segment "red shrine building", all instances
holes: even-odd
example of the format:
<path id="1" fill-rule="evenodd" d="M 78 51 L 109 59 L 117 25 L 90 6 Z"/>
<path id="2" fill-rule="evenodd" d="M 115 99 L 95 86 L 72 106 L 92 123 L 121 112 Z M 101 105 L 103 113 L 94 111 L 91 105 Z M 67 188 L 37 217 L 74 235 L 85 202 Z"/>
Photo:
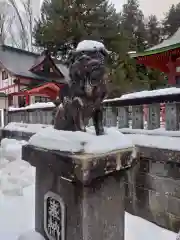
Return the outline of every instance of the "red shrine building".
<path id="1" fill-rule="evenodd" d="M 0 108 L 3 108 L 3 100 L 5 107 L 12 106 L 17 107 L 21 107 L 37 102 L 43 102 L 55 100 L 59 94 L 61 88 L 69 79 L 68 68 L 59 61 L 54 59 L 45 51 L 41 54 L 37 54 L 5 45 L 1 45 L 0 48 Z"/>
<path id="2" fill-rule="evenodd" d="M 169 85 L 180 85 L 180 27 L 177 32 L 171 37 L 159 44 L 141 53 L 130 53 L 131 57 L 136 59 L 138 64 L 144 64 L 144 65 L 155 69 L 159 69 L 162 72 L 166 73 L 168 77 L 168 81 Z"/>

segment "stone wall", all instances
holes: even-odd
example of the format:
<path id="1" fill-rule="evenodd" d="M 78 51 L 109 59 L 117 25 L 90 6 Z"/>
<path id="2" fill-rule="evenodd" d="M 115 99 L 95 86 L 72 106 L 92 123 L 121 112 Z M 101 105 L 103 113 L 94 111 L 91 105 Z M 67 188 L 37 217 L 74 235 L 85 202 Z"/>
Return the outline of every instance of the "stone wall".
<path id="1" fill-rule="evenodd" d="M 38 124 L 36 123 L 45 124 L 51 124 L 52 122 L 52 113 L 54 108 L 48 107 L 46 108 L 42 108 L 30 109 L 11 111 L 7 111 L 5 115 L 5 120 L 6 124 L 10 122 L 18 122 L 29 123 Z"/>
<path id="2" fill-rule="evenodd" d="M 143 147 L 139 147 L 141 155 L 140 161 L 125 173 L 125 190 L 126 188 L 125 198 L 126 210 L 130 213 L 143 218 L 169 230 L 173 231 L 178 232 L 180 227 L 180 153 L 175 151 L 158 149 L 154 149 Z"/>

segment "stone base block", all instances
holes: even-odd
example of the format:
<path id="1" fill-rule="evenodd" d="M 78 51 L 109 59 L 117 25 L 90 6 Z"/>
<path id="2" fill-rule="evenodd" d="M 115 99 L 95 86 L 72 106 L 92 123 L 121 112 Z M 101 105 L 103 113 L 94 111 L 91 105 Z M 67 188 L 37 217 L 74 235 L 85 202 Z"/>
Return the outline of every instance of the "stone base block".
<path id="1" fill-rule="evenodd" d="M 124 216 L 125 212 L 124 199 L 124 178 L 120 170 L 132 162 L 132 148 L 128 149 L 118 150 L 104 154 L 75 154 L 64 152 L 42 149 L 29 145 L 24 145 L 22 152 L 23 158 L 36 167 L 36 199 L 35 222 L 35 229 L 48 240 L 60 239 L 65 240 L 124 240 Z"/>

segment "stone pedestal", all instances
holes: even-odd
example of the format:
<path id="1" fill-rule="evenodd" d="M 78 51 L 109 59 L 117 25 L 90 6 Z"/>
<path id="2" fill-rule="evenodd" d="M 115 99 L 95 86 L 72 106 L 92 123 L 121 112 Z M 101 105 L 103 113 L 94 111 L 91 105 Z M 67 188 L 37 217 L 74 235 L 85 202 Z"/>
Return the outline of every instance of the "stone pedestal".
<path id="1" fill-rule="evenodd" d="M 30 145 L 25 145 L 22 149 L 22 158 L 36 167 L 36 191 L 35 230 L 47 239 L 52 240 L 56 239 L 67 240 L 124 240 L 124 216 L 125 212 L 124 201 L 124 179 L 120 170 L 126 167 L 131 161 L 132 149 L 119 150 L 105 154 L 74 154 L 70 153 L 37 148 Z"/>

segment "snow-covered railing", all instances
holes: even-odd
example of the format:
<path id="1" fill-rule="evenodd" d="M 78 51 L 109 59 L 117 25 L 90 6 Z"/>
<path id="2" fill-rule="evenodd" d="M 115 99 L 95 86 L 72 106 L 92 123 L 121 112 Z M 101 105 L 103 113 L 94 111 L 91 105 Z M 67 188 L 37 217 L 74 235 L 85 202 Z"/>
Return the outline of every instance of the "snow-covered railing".
<path id="1" fill-rule="evenodd" d="M 119 98 L 112 99 L 108 99 L 104 101 L 104 122 L 107 127 L 112 126 L 118 126 L 118 128 L 146 129 L 151 130 L 158 129 L 163 126 L 166 130 L 170 131 L 180 130 L 180 88 L 169 88 L 157 90 L 137 92 L 129 94 L 124 95 Z M 52 113 L 55 105 L 51 102 L 49 103 L 38 103 L 22 108 L 10 108 L 6 116 L 5 123 L 6 124 L 10 122 L 39 123 L 42 124 L 52 124 Z M 89 126 L 93 123 L 90 121 Z"/>
<path id="2" fill-rule="evenodd" d="M 12 122 L 35 123 L 34 124 L 42 123 L 40 124 L 51 124 L 52 122 L 52 113 L 55 106 L 52 102 L 48 102 L 46 103 L 38 103 L 32 104 L 28 106 L 21 108 L 16 108 L 10 107 L 6 115 L 6 124 Z"/>
<path id="3" fill-rule="evenodd" d="M 146 129 L 150 130 L 157 129 L 162 127 L 162 123 L 164 123 L 166 130 L 170 130 L 174 131 L 180 129 L 180 88 L 174 88 L 159 89 L 161 90 L 146 91 L 138 92 L 124 95 L 119 98 L 104 100 L 105 114 L 104 118 L 107 126 L 117 126 L 117 124 L 119 128 Z"/>

